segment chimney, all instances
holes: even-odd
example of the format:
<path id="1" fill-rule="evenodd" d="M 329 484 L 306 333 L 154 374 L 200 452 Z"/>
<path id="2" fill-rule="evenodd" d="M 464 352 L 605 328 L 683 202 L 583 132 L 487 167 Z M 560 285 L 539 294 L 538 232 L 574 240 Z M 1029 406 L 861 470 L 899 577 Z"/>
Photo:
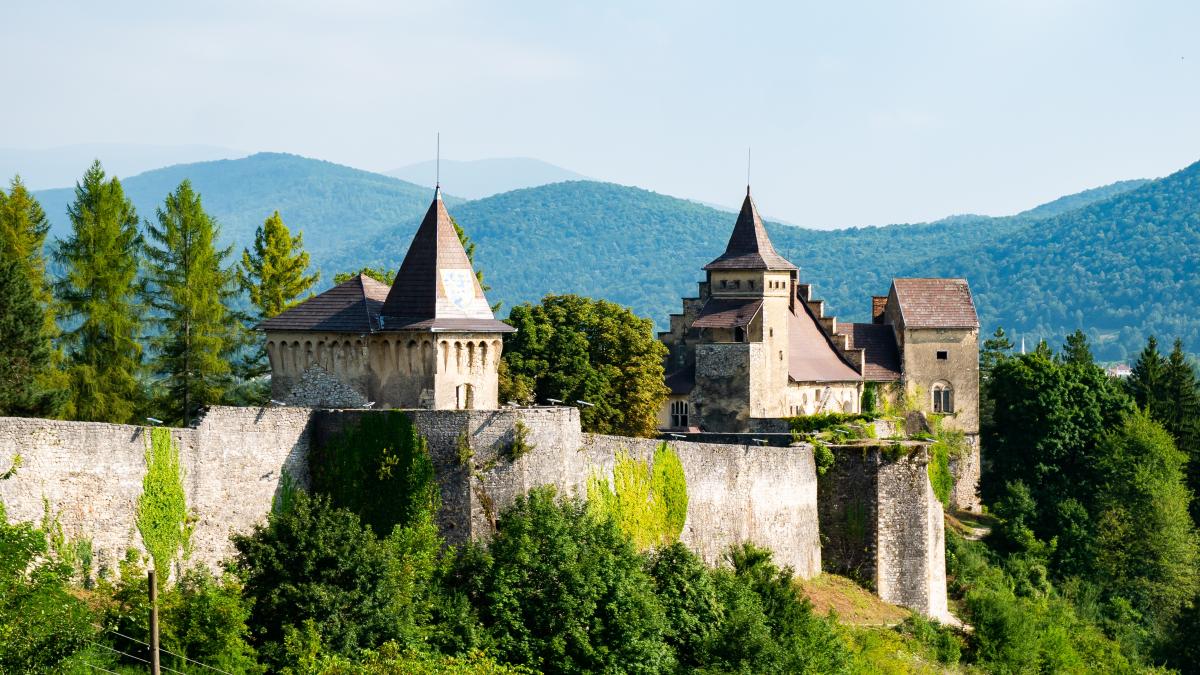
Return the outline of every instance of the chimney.
<path id="1" fill-rule="evenodd" d="M 872 296 L 872 322 L 876 324 L 883 324 L 886 306 L 888 298 L 887 296 Z"/>

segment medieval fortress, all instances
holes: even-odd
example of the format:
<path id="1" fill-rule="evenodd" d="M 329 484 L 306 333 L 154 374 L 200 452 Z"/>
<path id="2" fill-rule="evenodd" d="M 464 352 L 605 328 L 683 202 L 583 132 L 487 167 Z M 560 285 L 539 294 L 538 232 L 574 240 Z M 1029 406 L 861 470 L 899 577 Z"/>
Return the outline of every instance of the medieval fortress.
<path id="1" fill-rule="evenodd" d="M 872 298 L 872 324 L 839 324 L 801 281 L 797 267 L 775 252 L 748 191 L 726 250 L 704 268 L 706 278 L 660 337 L 670 350 L 665 369 L 670 394 L 659 415 L 660 427 L 683 464 L 689 503 L 682 541 L 714 565 L 730 544 L 749 540 L 774 550 L 778 562 L 806 578 L 827 570 L 855 574 L 886 600 L 947 621 L 943 509 L 928 480 L 929 441 L 918 439 L 925 418 L 918 412 L 874 423 L 874 436 L 833 445 L 835 464 L 819 473 L 811 443 L 793 440 L 784 418 L 828 412 L 859 412 L 865 398 L 939 415 L 944 426 L 965 433 L 968 452 L 952 461 L 954 507 L 978 507 L 978 322 L 968 285 L 959 279 L 895 279 L 887 295 Z M 530 488 L 550 483 L 566 494 L 585 495 L 589 476 L 611 472 L 621 452 L 647 462 L 661 440 L 583 434 L 575 407 L 499 405 L 498 366 L 508 325 L 496 320 L 437 190 L 391 287 L 360 275 L 260 324 L 272 369 L 272 405 L 264 408 L 213 407 L 191 428 L 169 430 L 180 451 L 188 504 L 197 517 L 190 560 L 213 567 L 233 553 L 228 537 L 264 520 L 286 480 L 307 484 L 310 452 L 325 447 L 331 437 L 382 409 L 403 409 L 429 444 L 441 491 L 440 529 L 451 544 L 490 535 L 496 513 Z M 0 482 L 0 499 L 10 520 L 55 520 L 67 537 L 91 542 L 96 569 L 114 569 L 127 550 L 143 548 L 135 523 L 149 436 L 145 427 L 0 417 L 0 475 L 19 457 L 14 475 Z M 514 459 L 505 451 L 521 433 L 530 450 Z M 463 439 L 474 453 L 475 467 L 463 466 Z"/>

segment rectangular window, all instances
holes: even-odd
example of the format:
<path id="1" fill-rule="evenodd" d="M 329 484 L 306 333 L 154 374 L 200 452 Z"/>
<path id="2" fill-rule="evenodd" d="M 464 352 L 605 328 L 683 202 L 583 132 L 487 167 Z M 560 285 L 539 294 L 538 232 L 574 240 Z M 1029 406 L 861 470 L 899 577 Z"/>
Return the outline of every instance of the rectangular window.
<path id="1" fill-rule="evenodd" d="M 936 360 L 948 360 L 948 351 L 936 351 Z"/>
<path id="2" fill-rule="evenodd" d="M 673 401 L 671 404 L 671 419 L 673 428 L 687 428 L 689 424 L 689 405 L 687 401 Z"/>

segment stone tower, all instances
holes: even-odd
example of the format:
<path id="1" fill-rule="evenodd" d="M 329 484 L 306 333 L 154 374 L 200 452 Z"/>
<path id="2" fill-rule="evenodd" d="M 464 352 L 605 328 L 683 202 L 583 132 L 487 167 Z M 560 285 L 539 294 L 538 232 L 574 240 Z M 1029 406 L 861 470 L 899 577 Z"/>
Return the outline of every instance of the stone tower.
<path id="1" fill-rule="evenodd" d="M 265 332 L 272 373 L 272 398 L 291 404 L 330 407 L 355 407 L 372 403 L 378 408 L 491 409 L 498 408 L 498 369 L 503 334 L 515 330 L 495 319 L 437 188 L 432 202 L 413 239 L 391 287 L 361 274 L 257 326 Z"/>

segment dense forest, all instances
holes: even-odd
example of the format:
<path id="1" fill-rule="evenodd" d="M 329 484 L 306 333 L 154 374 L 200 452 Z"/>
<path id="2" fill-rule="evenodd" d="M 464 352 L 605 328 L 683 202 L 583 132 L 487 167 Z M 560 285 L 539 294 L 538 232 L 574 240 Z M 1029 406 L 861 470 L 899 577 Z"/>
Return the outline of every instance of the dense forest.
<path id="1" fill-rule="evenodd" d="M 1197 166 L 1155 181 L 1127 181 L 1065 197 L 1011 217 L 957 216 L 930 223 L 820 230 L 768 224 L 776 247 L 797 265 L 833 314 L 844 320 L 866 320 L 870 295 L 885 293 L 892 276 L 967 276 L 977 297 L 985 330 L 1001 325 L 1032 345 L 1042 338 L 1057 341 L 1077 328 L 1091 336 L 1101 361 L 1132 360 L 1143 335 L 1153 332 L 1183 336 L 1188 352 L 1200 352 L 1200 340 L 1187 305 L 1197 294 Z M 692 202 L 614 184 L 579 181 L 522 189 L 467 203 L 446 197 L 456 219 L 479 245 L 478 258 L 493 287 L 490 297 L 508 307 L 552 293 L 573 293 L 617 301 L 662 326 L 702 277 L 700 267 L 723 251 L 734 215 Z M 186 176 L 205 198 L 206 208 L 222 226 L 222 243 L 245 247 L 262 218 L 263 203 L 277 209 L 293 229 L 302 231 L 314 265 L 324 273 L 318 289 L 331 283 L 336 273 L 369 267 L 396 269 L 431 197 L 428 190 L 388 177 L 290 155 L 264 153 L 241 159 L 168 167 L 124 180 L 125 190 L 140 213 L 151 213 L 163 195 Z M 53 225 L 52 238 L 64 236 L 71 189 L 38 192 Z"/>

